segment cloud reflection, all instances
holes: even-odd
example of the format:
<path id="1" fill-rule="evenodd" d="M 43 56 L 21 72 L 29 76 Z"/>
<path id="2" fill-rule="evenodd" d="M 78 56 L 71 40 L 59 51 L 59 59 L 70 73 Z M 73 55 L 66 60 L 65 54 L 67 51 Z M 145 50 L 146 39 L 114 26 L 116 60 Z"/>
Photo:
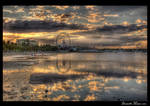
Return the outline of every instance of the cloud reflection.
<path id="1" fill-rule="evenodd" d="M 52 53 L 51 54 L 43 56 L 37 58 L 36 55 L 34 58 L 28 55 L 23 58 L 16 56 L 9 60 L 9 58 L 5 59 L 6 64 L 11 64 L 6 61 L 12 61 L 17 64 L 19 64 L 18 59 L 24 61 L 25 59 L 29 61 L 37 61 L 37 63 L 31 65 L 24 68 L 14 67 L 16 68 L 10 70 L 9 68 L 3 67 L 6 69 L 3 71 L 4 79 L 4 96 L 6 100 L 8 94 L 13 90 L 9 88 L 18 88 L 13 91 L 13 95 L 17 96 L 16 100 L 28 100 L 35 101 L 41 100 L 50 101 L 89 101 L 106 100 L 110 99 L 116 101 L 121 96 L 117 93 L 121 92 L 122 93 L 124 100 L 128 99 L 128 95 L 126 98 L 126 94 L 130 94 L 131 100 L 143 100 L 147 97 L 145 96 L 146 88 L 147 76 L 146 69 L 146 61 L 145 56 L 147 55 L 141 54 L 127 54 L 121 53 L 117 54 L 115 53 L 109 54 L 109 58 L 105 52 L 105 59 L 103 53 L 98 54 L 88 53 L 80 54 L 72 53 L 74 54 L 60 53 L 58 54 Z M 65 68 L 69 71 L 64 72 Z M 59 69 L 64 71 L 62 72 L 57 70 Z M 10 100 L 15 100 L 15 97 L 14 99 L 7 99 Z M 134 98 L 138 96 L 140 98 Z M 70 69 L 68 70 L 69 65 Z M 120 57 L 118 60 L 118 56 Z M 56 65 L 59 63 L 60 65 Z M 83 57 L 86 56 L 87 58 Z"/>

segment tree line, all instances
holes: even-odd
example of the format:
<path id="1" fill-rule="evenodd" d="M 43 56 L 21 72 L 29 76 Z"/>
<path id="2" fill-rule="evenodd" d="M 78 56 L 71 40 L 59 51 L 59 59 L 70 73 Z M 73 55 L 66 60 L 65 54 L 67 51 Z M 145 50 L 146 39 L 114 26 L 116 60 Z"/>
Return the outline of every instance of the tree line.
<path id="1" fill-rule="evenodd" d="M 49 45 L 45 44 L 47 45 L 40 45 L 42 46 L 37 45 L 33 45 L 23 44 L 19 44 L 8 41 L 6 42 L 7 41 L 3 41 L 3 50 L 4 52 L 13 51 L 17 51 L 15 52 L 20 51 L 54 51 L 58 50 L 57 46 L 53 46 Z"/>

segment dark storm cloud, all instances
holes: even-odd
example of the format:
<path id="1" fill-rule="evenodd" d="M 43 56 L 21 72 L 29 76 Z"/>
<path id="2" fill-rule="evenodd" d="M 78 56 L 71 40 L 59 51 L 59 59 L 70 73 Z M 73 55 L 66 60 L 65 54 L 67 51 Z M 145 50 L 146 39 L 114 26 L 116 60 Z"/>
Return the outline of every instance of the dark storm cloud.
<path id="1" fill-rule="evenodd" d="M 99 43 L 95 45 L 100 46 L 121 46 L 124 45 L 119 42 L 112 42 L 108 43 L 109 42 L 105 43 Z"/>
<path id="2" fill-rule="evenodd" d="M 115 34 L 123 34 L 135 31 L 141 30 L 148 27 L 146 26 L 148 25 L 144 25 L 138 26 L 135 24 L 131 24 L 127 26 L 119 25 L 106 26 L 106 25 L 102 27 L 99 27 L 94 30 L 83 32 L 80 33 L 83 34 L 81 33 L 90 34 L 96 34 L 94 33 L 106 34 L 110 35 Z"/>
<path id="3" fill-rule="evenodd" d="M 101 46 L 105 47 L 114 46 L 132 46 L 136 44 L 137 42 L 142 41 L 146 41 L 147 39 L 147 37 L 143 37 L 142 35 L 137 35 L 139 36 L 135 35 L 130 36 L 122 35 L 121 36 L 117 38 L 112 38 L 115 36 L 109 36 L 111 37 L 106 36 L 97 38 L 97 36 L 95 39 L 95 34 L 94 36 L 90 36 L 90 39 L 96 42 L 92 43 L 96 46 Z M 78 43 L 81 45 L 87 46 L 85 45 L 88 44 L 88 42 L 82 42 L 84 41 Z M 99 40 L 101 41 L 97 42 L 95 41 L 99 39 Z M 75 42 L 76 43 L 79 41 Z M 100 34 L 99 36 L 101 36 Z M 89 39 L 89 36 L 88 37 Z"/>
<path id="4" fill-rule="evenodd" d="M 134 35 L 136 36 L 132 35 L 134 36 L 126 36 L 120 37 L 120 40 L 125 43 L 130 42 L 134 43 L 135 42 L 140 41 L 147 40 L 147 38 L 138 36 Z"/>
<path id="5" fill-rule="evenodd" d="M 17 20 L 15 21 L 11 22 L 13 21 L 11 21 L 7 23 L 5 23 L 3 27 L 4 29 L 4 31 L 15 32 L 24 32 L 22 33 L 29 32 L 51 32 L 59 30 L 63 30 L 67 29 L 74 30 L 81 29 L 79 30 L 88 29 L 85 26 L 81 25 L 74 24 L 70 24 L 60 23 L 52 21 L 43 21 L 37 20 L 25 21 L 21 20 Z"/>
<path id="6" fill-rule="evenodd" d="M 105 26 L 101 28 L 97 28 L 96 30 L 97 32 L 108 33 L 115 33 L 115 32 L 120 34 L 125 33 L 133 32 L 134 31 L 141 30 L 147 27 L 146 25 L 137 26 L 136 24 L 132 24 L 127 26 L 119 25 Z"/>
<path id="7" fill-rule="evenodd" d="M 118 40 L 117 42 L 104 42 L 106 43 L 102 42 L 103 43 L 99 42 L 101 43 L 97 43 L 97 45 L 102 46 L 124 46 L 129 45 L 127 46 L 132 45 L 134 45 L 136 42 L 141 41 L 147 40 L 147 38 L 144 38 L 140 36 L 121 36 Z"/>

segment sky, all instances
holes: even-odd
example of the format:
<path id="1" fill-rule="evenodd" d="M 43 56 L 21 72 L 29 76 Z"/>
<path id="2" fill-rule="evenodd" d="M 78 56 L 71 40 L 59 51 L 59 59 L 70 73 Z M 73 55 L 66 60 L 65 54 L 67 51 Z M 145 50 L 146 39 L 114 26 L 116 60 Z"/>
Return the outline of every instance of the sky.
<path id="1" fill-rule="evenodd" d="M 12 6 L 3 6 L 3 40 L 8 41 L 16 42 L 17 39 L 30 39 L 35 40 L 39 42 L 39 44 L 55 44 L 57 36 L 61 34 L 61 33 L 65 33 L 69 35 L 71 41 L 71 45 L 74 46 L 93 47 L 97 49 L 108 48 L 123 48 L 127 49 L 134 48 L 147 48 L 147 6 L 100 6 L 92 5 L 76 6 L 66 5 L 62 6 L 56 5 L 32 5 L 26 6 L 22 5 L 20 6 L 14 5 Z"/>

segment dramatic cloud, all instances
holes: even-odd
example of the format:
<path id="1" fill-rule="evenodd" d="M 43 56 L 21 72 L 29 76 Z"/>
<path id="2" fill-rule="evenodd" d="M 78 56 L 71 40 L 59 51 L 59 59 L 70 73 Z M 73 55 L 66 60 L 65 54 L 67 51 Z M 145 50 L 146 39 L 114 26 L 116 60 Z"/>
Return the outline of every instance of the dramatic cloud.
<path id="1" fill-rule="evenodd" d="M 69 24 L 61 23 L 50 21 L 39 21 L 35 20 L 29 21 L 16 20 L 16 21 L 5 23 L 3 27 L 4 29 L 4 31 L 13 32 L 51 32 L 59 30 L 65 30 L 69 29 L 74 30 L 81 29 L 79 30 L 88 29 L 84 27 L 86 26 L 74 24 Z"/>
<path id="2" fill-rule="evenodd" d="M 130 24 L 132 25 L 125 26 L 119 25 L 105 26 L 101 28 L 97 28 L 96 31 L 104 33 L 116 33 L 114 32 L 119 33 L 126 33 L 139 30 L 143 29 L 147 27 L 146 25 L 137 26 L 136 24 Z"/>
<path id="3" fill-rule="evenodd" d="M 63 32 L 69 33 L 71 40 L 72 44 L 76 46 L 83 46 L 88 47 L 90 46 L 100 48 L 114 48 L 118 47 L 133 48 L 139 47 L 143 48 L 147 48 L 147 6 L 98 6 L 94 5 L 76 6 L 70 6 L 66 5 L 62 6 L 56 5 L 36 5 L 38 6 L 33 5 L 25 6 L 3 6 L 3 40 L 10 40 L 15 42 L 18 39 L 33 39 L 39 41 L 40 43 L 51 44 L 56 41 L 56 36 Z"/>
<path id="4" fill-rule="evenodd" d="M 146 25 L 142 25 L 138 26 L 137 24 L 131 24 L 127 26 L 121 25 L 110 25 L 112 26 L 108 25 L 110 26 L 106 25 L 102 27 L 99 27 L 94 30 L 87 31 L 85 32 L 80 32 L 83 33 L 89 33 L 93 34 L 94 33 L 107 34 L 108 35 L 109 34 L 113 35 L 111 34 L 122 34 L 131 32 L 141 30 L 145 28 L 147 28 L 147 26 Z"/>

